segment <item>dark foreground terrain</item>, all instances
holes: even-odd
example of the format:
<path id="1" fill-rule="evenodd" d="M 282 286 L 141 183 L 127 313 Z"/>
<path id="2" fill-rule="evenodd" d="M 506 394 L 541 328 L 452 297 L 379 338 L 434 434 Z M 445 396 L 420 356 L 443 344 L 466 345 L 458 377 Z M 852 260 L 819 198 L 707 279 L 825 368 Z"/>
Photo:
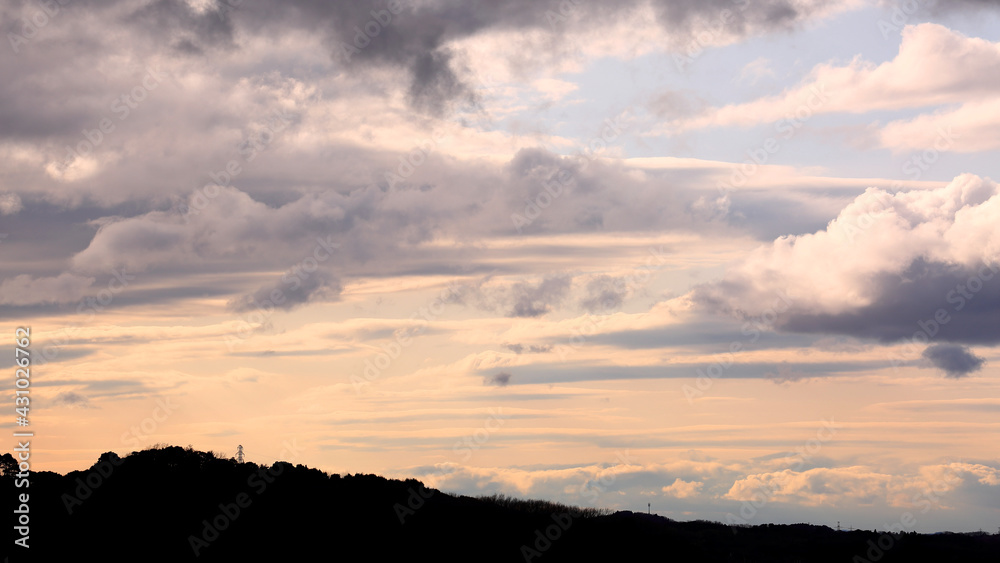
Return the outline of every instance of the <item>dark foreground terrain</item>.
<path id="1" fill-rule="evenodd" d="M 89 470 L 60 475 L 48 472 L 32 473 L 29 488 L 17 488 L 8 456 L 0 478 L 0 495 L 7 519 L 0 556 L 19 561 L 248 561 L 405 561 L 418 556 L 436 561 L 529 561 L 545 563 L 560 561 L 904 562 L 1000 562 L 1000 536 L 951 534 L 893 536 L 866 531 L 843 532 L 812 525 L 766 525 L 736 528 L 709 522 L 680 522 L 639 513 L 575 509 L 542 501 L 518 501 L 502 497 L 483 498 L 457 497 L 424 487 L 416 480 L 389 480 L 373 475 L 328 475 L 316 469 L 280 462 L 269 467 L 219 458 L 212 454 L 174 446 L 135 452 L 124 459 L 107 452 Z M 18 494 L 28 492 L 29 537 L 27 550 L 15 545 Z"/>

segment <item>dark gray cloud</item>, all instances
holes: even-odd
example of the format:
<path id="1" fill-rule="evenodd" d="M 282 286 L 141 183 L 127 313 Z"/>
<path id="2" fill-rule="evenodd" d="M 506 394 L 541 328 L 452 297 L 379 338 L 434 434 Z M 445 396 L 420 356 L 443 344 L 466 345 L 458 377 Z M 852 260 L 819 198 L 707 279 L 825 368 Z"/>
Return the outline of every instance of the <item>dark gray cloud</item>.
<path id="1" fill-rule="evenodd" d="M 569 3 L 564 0 L 441 0 L 425 2 L 376 0 L 371 2 L 304 0 L 245 0 L 231 3 L 222 2 L 199 9 L 182 0 L 155 0 L 151 2 L 78 0 L 61 7 L 61 11 L 16 53 L 23 58 L 48 57 L 38 70 L 50 71 L 55 53 L 67 55 L 64 61 L 82 72 L 95 54 L 113 51 L 125 44 L 143 55 L 168 55 L 180 58 L 222 56 L 240 52 L 247 40 L 255 37 L 318 36 L 333 63 L 355 75 L 371 75 L 374 69 L 394 68 L 404 74 L 411 106 L 433 115 L 441 115 L 455 103 L 476 104 L 474 90 L 462 80 L 457 54 L 451 51 L 451 42 L 489 31 L 538 31 L 551 35 L 557 46 L 565 33 L 610 25 L 634 9 L 650 3 L 644 0 Z M 715 28 L 724 9 L 732 13 L 721 28 L 724 33 L 735 37 L 797 25 L 831 4 L 831 0 L 758 0 L 746 3 L 732 0 L 652 0 L 659 24 L 666 30 L 665 41 L 679 47 L 705 29 Z M 95 82 L 74 84 L 74 99 L 54 104 L 51 87 L 66 87 L 70 76 L 57 74 L 45 84 L 28 81 L 12 91 L 11 81 L 0 87 L 0 111 L 6 134 L 46 135 L 65 128 L 77 131 L 87 123 L 88 110 L 101 88 Z M 23 34 L 19 19 L 38 10 L 29 3 L 5 0 L 0 7 L 6 15 L 3 33 Z M 564 25 L 553 25 L 550 15 L 568 11 L 571 16 Z M 513 50 L 510 55 L 512 61 L 538 56 Z"/>
<path id="2" fill-rule="evenodd" d="M 208 48 L 223 49 L 232 49 L 236 47 L 234 40 L 234 26 L 229 16 L 230 12 L 218 7 L 227 3 L 221 2 L 215 6 L 208 6 L 206 10 L 199 12 L 190 3 L 183 0 L 155 0 L 140 5 L 133 11 L 123 16 L 122 23 L 140 28 L 153 39 L 182 54 L 203 55 Z"/>
<path id="3" fill-rule="evenodd" d="M 501 372 L 485 377 L 484 378 L 484 385 L 491 385 L 501 387 L 506 387 L 510 382 L 512 375 L 508 372 Z"/>
<path id="4" fill-rule="evenodd" d="M 985 363 L 985 359 L 977 356 L 967 347 L 953 344 L 935 344 L 925 349 L 922 355 L 924 359 L 928 360 L 932 365 L 945 372 L 946 376 L 952 378 L 961 378 L 981 369 Z"/>
<path id="5" fill-rule="evenodd" d="M 873 277 L 869 283 L 873 295 L 877 296 L 870 304 L 840 313 L 813 313 L 795 307 L 777 316 L 774 325 L 780 331 L 811 334 L 835 334 L 875 340 L 885 344 L 906 343 L 924 344 L 931 341 L 972 344 L 1000 344 L 1000 276 L 985 266 L 969 269 L 919 258 L 901 273 L 883 273 Z M 706 309 L 738 313 L 732 306 L 735 297 L 737 303 L 746 288 L 740 281 L 727 280 L 697 287 L 692 294 L 693 300 Z"/>
<path id="6" fill-rule="evenodd" d="M 90 403 L 86 396 L 71 391 L 61 393 L 56 396 L 53 402 L 57 405 L 62 405 L 79 408 L 94 408 Z"/>
<path id="7" fill-rule="evenodd" d="M 572 276 L 563 274 L 545 277 L 537 281 L 520 281 L 512 283 L 496 283 L 492 274 L 474 283 L 461 286 L 448 298 L 453 302 L 475 307 L 487 311 L 497 312 L 508 317 L 538 317 L 547 313 L 564 302 L 568 295 L 572 284 Z"/>
<path id="8" fill-rule="evenodd" d="M 614 346 L 628 350 L 682 347 L 686 350 L 695 350 L 708 353 L 715 351 L 726 352 L 733 343 L 740 343 L 743 349 L 787 349 L 813 346 L 817 339 L 815 335 L 780 333 L 769 330 L 769 325 L 756 321 L 734 322 L 732 318 L 707 319 L 691 320 L 683 324 L 647 329 L 610 332 L 593 335 L 588 339 L 598 344 Z"/>
<path id="9" fill-rule="evenodd" d="M 518 343 L 508 343 L 503 346 L 516 354 L 531 353 L 544 353 L 552 350 L 552 345 L 526 345 Z"/>
<path id="10" fill-rule="evenodd" d="M 692 386 L 700 375 L 721 379 L 774 379 L 775 364 L 760 362 L 734 362 L 729 368 L 721 367 L 716 377 L 715 371 L 722 365 L 718 362 L 694 363 L 673 363 L 661 366 L 595 366 L 589 363 L 575 362 L 553 364 L 540 364 L 521 366 L 511 370 L 511 377 L 517 377 L 519 385 L 567 383 L 572 382 L 651 379 L 689 379 Z M 789 372 L 812 378 L 821 378 L 887 368 L 891 367 L 890 361 L 837 361 L 808 363 L 800 362 L 782 364 Z M 489 370 L 479 370 L 484 379 L 494 376 Z"/>
<path id="11" fill-rule="evenodd" d="M 609 313 L 618 310 L 622 305 L 630 290 L 624 277 L 614 277 L 606 275 L 601 275 L 590 280 L 586 287 L 586 295 L 580 302 L 580 306 L 591 313 Z"/>
<path id="12" fill-rule="evenodd" d="M 509 218 L 562 172 L 569 174 L 562 196 L 525 230 L 525 234 L 701 228 L 704 222 L 684 212 L 708 171 L 648 170 L 644 182 L 619 164 L 564 157 L 539 149 L 522 150 L 505 167 L 457 162 L 432 153 L 413 175 L 390 190 L 383 173 L 397 168 L 399 154 L 332 140 L 321 146 L 285 145 L 315 105 L 358 93 L 386 97 L 402 92 L 419 111 L 440 115 L 455 103 L 476 103 L 463 79 L 463 56 L 452 41 L 488 31 L 544 31 L 557 43 L 576 28 L 608 26 L 641 2 L 579 3 L 566 26 L 551 26 L 545 14 L 566 5 L 556 0 L 401 2 L 401 10 L 347 60 L 342 52 L 390 3 L 249 0 L 200 8 L 181 0 L 143 2 L 82 0 L 70 3 L 15 54 L 10 48 L 0 51 L 0 71 L 19 80 L 0 82 L 0 141 L 30 144 L 38 153 L 5 164 L 5 184 L 32 188 L 18 195 L 24 208 L 4 217 L 0 282 L 15 276 L 54 277 L 67 272 L 98 278 L 92 290 L 99 291 L 110 271 L 124 266 L 145 276 L 115 298 L 110 308 L 196 296 L 229 295 L 237 310 L 270 296 L 283 282 L 254 286 L 234 275 L 211 286 L 164 287 L 175 275 L 281 271 L 293 260 L 308 253 L 316 236 L 336 235 L 344 245 L 336 277 L 310 280 L 288 294 L 288 306 L 337 295 L 341 279 L 357 276 L 482 273 L 545 275 L 509 260 L 512 253 L 594 252 L 586 248 L 543 246 L 478 253 L 472 249 L 420 248 L 420 243 L 444 236 L 468 239 L 517 233 Z M 501 315 L 539 316 L 559 305 L 566 294 L 565 282 L 554 279 L 509 287 L 505 296 L 494 296 Z M 661 24 L 672 32 L 695 31 L 734 1 L 657 4 Z M 239 162 L 243 171 L 199 215 L 180 218 L 177 210 L 192 204 L 192 191 L 219 177 L 229 162 Z M 116 127 L 94 147 L 95 171 L 67 181 L 67 147 L 85 146 L 104 117 Z M 264 40 L 276 45 L 291 38 L 322 43 L 322 60 L 299 61 L 301 50 L 277 49 L 262 60 L 247 54 Z M 122 120 L 112 105 L 147 82 L 149 68 L 161 64 L 166 68 L 155 89 Z M 2 306 L 0 315 L 53 315 L 73 310 L 81 296 L 66 295 L 63 302 Z M 741 17 L 750 33 L 759 22 L 785 26 L 790 20 L 765 6 L 786 6 L 786 1 L 751 2 Z M 242 152 L 281 109 L 289 122 L 251 163 Z M 4 31 L 19 32 L 17 18 L 36 10 L 37 4 L 0 0 Z M 606 292 L 590 296 L 587 307 L 618 299 Z M 799 20 L 826 3 L 813 1 L 794 15 Z M 344 73 L 355 81 L 347 87 L 330 78 Z M 433 126 L 426 116 L 406 115 L 404 119 Z M 128 64 L 113 64 L 127 46 Z M 212 95 L 198 88 L 203 77 Z"/>
<path id="13" fill-rule="evenodd" d="M 569 290 L 572 278 L 566 274 L 543 279 L 539 284 L 532 284 L 524 282 L 514 284 L 510 289 L 510 298 L 512 302 L 506 315 L 513 317 L 535 317 L 540 316 L 550 311 L 564 300 Z"/>
<path id="14" fill-rule="evenodd" d="M 337 300 L 342 290 L 340 279 L 328 271 L 320 269 L 310 272 L 299 270 L 287 273 L 274 283 L 261 287 L 251 294 L 242 296 L 229 302 L 227 307 L 236 312 L 244 312 L 258 310 L 268 311 L 273 309 L 290 310 L 304 304 L 317 300 L 330 301 Z"/>

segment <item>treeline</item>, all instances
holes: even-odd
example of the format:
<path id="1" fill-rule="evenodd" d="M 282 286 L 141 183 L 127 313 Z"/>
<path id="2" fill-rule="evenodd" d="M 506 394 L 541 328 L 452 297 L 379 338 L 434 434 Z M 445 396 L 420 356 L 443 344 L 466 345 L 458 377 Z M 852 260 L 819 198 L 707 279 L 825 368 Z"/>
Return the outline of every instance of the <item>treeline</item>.
<path id="1" fill-rule="evenodd" d="M 392 480 L 369 474 L 340 475 L 279 461 L 269 465 L 238 463 L 213 453 L 168 445 L 133 453 L 123 458 L 106 452 L 88 469 L 61 475 L 49 472 L 31 473 L 31 552 L 15 547 L 13 525 L 3 527 L 0 555 L 12 561 L 232 561 L 236 560 L 371 561 L 408 560 L 421 554 L 437 561 L 643 561 L 838 562 L 951 561 L 1000 562 L 1000 535 L 901 535 L 888 541 L 885 535 L 866 531 L 838 532 L 820 525 L 734 527 L 712 522 L 678 522 L 648 514 L 579 508 L 542 500 L 522 500 L 501 494 L 482 497 L 454 496 L 426 487 L 418 480 Z M 13 474 L 3 455 L 0 464 L 0 498 L 16 500 Z"/>

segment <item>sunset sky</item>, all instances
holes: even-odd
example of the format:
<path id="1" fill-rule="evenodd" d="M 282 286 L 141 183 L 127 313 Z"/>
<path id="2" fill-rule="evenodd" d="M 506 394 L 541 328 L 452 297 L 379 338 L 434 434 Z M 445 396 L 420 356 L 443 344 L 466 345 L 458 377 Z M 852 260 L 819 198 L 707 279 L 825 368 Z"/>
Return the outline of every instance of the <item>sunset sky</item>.
<path id="1" fill-rule="evenodd" d="M 239 443 L 256 464 L 284 459 L 335 473 L 375 473 L 469 495 L 502 493 L 587 506 L 651 511 L 674 519 L 749 523 L 794 522 L 886 529 L 911 515 L 917 532 L 995 530 L 1000 522 L 1000 177 L 1000 1 L 766 0 L 411 0 L 339 2 L 304 0 L 172 0 L 36 2 L 0 0 L 0 333 L 0 365 L 14 372 L 14 329 L 31 328 L 33 469 L 63 472 L 90 467 L 102 452 L 130 453 L 162 442 L 234 456 Z M 13 398 L 0 426 L 14 432 Z"/>

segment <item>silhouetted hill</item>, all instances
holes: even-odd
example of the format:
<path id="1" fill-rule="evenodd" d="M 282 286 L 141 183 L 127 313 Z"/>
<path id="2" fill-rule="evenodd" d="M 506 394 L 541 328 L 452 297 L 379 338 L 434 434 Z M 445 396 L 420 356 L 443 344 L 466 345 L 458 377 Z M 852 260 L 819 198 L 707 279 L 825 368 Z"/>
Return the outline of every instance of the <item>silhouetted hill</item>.
<path id="1" fill-rule="evenodd" d="M 236 561 L 239 557 L 249 561 L 398 561 L 422 554 L 436 561 L 675 561 L 788 562 L 1000 561 L 1000 536 L 949 534 L 891 536 L 866 531 L 838 532 L 826 527 L 801 524 L 733 528 L 713 522 L 678 522 L 647 514 L 575 508 L 545 501 L 525 501 L 499 495 L 480 498 L 447 495 L 413 480 L 390 480 L 374 475 L 330 475 L 315 469 L 278 462 L 269 467 L 219 458 L 213 454 L 174 446 L 135 452 L 123 459 L 109 451 L 86 471 L 74 471 L 64 476 L 48 472 L 32 473 L 30 489 L 16 488 L 11 474 L 0 477 L 3 498 L 15 500 L 18 493 L 30 493 L 30 552 L 12 545 L 18 533 L 7 525 L 1 554 L 15 561 Z"/>

